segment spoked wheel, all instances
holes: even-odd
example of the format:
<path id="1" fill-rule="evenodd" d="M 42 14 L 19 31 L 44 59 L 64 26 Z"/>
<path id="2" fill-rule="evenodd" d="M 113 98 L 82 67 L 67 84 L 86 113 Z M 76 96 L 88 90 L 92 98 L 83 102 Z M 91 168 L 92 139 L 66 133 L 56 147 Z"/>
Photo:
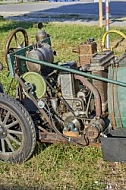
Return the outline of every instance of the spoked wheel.
<path id="1" fill-rule="evenodd" d="M 26 110 L 19 102 L 12 98 L 4 94 L 0 93 L 0 160 L 7 161 L 11 163 L 19 163 L 28 159 L 32 154 L 34 150 L 36 143 L 36 133 L 34 125 L 32 120 L 29 114 Z"/>
<path id="2" fill-rule="evenodd" d="M 27 33 L 23 28 L 19 27 L 20 28 L 17 28 L 13 31 L 12 32 L 8 38 L 5 48 L 5 60 L 7 64 L 7 54 L 14 52 L 19 49 L 24 47 L 28 46 L 28 37 Z"/>

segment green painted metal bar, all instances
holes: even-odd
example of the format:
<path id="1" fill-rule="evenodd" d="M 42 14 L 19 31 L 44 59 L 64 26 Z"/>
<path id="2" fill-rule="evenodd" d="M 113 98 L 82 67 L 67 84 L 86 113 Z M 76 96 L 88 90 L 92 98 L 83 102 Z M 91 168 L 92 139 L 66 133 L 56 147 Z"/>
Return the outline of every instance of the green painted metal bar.
<path id="1" fill-rule="evenodd" d="M 71 69 L 61 66 L 55 64 L 42 61 L 41 61 L 31 58 L 20 55 L 16 55 L 15 53 L 15 57 L 21 59 L 25 60 L 26 61 L 33 62 L 31 63 L 36 63 L 42 65 L 48 66 L 58 70 L 62 70 L 64 71 L 73 73 L 79 75 L 90 78 L 102 81 L 109 83 L 115 84 L 121 86 L 126 87 L 126 83 L 119 81 L 117 81 L 106 78 L 95 75 L 90 74 L 88 73 L 73 69 Z"/>

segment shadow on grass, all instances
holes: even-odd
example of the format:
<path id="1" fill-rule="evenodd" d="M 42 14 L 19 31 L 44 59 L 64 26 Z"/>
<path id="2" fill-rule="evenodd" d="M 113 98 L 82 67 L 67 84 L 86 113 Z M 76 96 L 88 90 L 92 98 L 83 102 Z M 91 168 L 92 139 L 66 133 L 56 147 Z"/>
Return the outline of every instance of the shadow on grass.
<path id="1" fill-rule="evenodd" d="M 37 156 L 38 155 L 52 144 L 50 143 L 45 143 L 38 141 L 36 144 L 36 146 L 32 156 Z"/>
<path id="2" fill-rule="evenodd" d="M 125 20 L 120 17 L 116 18 L 112 18 L 110 22 L 110 24 L 117 22 L 119 23 L 123 23 Z"/>
<path id="3" fill-rule="evenodd" d="M 1 183 L 0 188 L 0 190 L 50 190 L 52 189 L 48 187 L 43 185 L 42 187 L 42 185 L 38 187 L 37 186 L 35 187 L 27 186 L 13 185 L 14 184 L 8 185 L 2 185 Z"/>
<path id="4" fill-rule="evenodd" d="M 14 21 L 12 22 L 9 21 L 3 24 L 4 25 L 1 24 L 0 28 L 0 32 L 7 32 L 11 30 L 14 30 L 15 28 L 22 27 L 26 29 L 32 28 L 34 24 L 35 23 L 29 22 L 22 22 L 24 21 L 20 22 L 16 22 Z M 6 19 L 1 19 L 0 22 L 5 20 Z"/>

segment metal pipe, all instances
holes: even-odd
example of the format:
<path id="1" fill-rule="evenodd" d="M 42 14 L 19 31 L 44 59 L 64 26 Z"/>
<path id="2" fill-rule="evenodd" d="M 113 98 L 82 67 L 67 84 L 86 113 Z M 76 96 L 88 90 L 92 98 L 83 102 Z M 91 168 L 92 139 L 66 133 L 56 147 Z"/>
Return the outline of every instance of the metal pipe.
<path id="1" fill-rule="evenodd" d="M 61 70 L 68 72 L 69 72 L 80 75 L 86 77 L 88 77 L 94 79 L 99 80 L 110 83 L 125 87 L 126 87 L 126 83 L 119 81 L 117 81 L 110 79 L 105 78 L 100 76 L 94 75 L 88 73 L 73 69 L 71 69 L 61 66 L 57 65 L 53 63 L 43 62 L 45 61 L 40 61 L 35 59 L 20 55 L 12 55 L 15 56 L 17 58 L 27 61 L 28 61 L 38 64 L 43 65 L 54 68 L 54 69 Z"/>
<path id="2" fill-rule="evenodd" d="M 96 111 L 96 117 L 100 117 L 101 115 L 101 111 L 102 113 L 101 108 L 101 100 L 100 95 L 96 88 L 85 78 L 79 75 L 74 75 L 74 77 L 76 80 L 80 80 L 84 86 L 85 86 L 90 90 L 91 90 L 92 93 L 93 91 L 95 101 Z"/>
<path id="3" fill-rule="evenodd" d="M 106 32 L 109 31 L 109 21 L 110 23 L 109 18 L 109 0 L 106 0 Z M 110 48 L 109 35 L 110 34 L 107 34 L 106 41 L 106 48 L 109 49 Z"/>

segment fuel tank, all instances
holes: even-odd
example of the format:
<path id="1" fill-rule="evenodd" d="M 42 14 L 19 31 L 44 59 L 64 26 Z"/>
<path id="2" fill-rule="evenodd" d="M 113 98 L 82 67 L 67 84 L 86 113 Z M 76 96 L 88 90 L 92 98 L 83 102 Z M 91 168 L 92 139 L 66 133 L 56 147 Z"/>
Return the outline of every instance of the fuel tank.
<path id="1" fill-rule="evenodd" d="M 121 86 L 108 83 L 108 108 L 110 119 L 111 125 L 116 129 L 121 127 L 126 128 L 126 87 L 123 87 Z M 111 79 L 119 81 L 126 83 L 126 54 L 123 54 L 116 62 L 118 63 L 114 65 L 112 65 L 109 67 L 108 78 Z"/>

